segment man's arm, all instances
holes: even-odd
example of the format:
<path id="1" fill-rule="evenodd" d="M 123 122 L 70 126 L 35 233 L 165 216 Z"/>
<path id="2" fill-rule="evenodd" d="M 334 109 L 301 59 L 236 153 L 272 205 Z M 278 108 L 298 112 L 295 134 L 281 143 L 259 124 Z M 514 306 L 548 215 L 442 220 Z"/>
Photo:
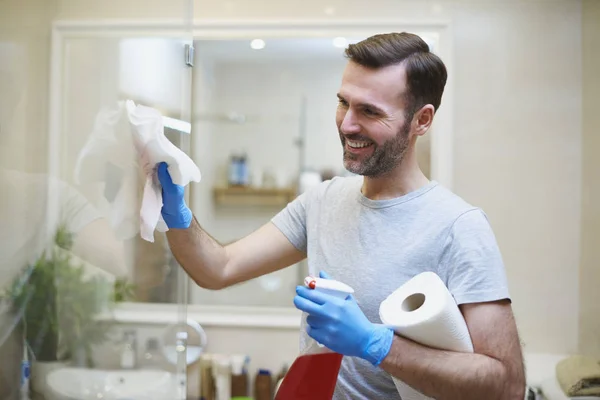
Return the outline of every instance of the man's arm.
<path id="1" fill-rule="evenodd" d="M 526 385 L 519 337 L 509 300 L 492 302 L 460 305 L 461 309 L 469 330 L 474 347 L 474 353 L 461 353 L 436 350 L 395 335 L 390 351 L 380 364 L 381 368 L 427 396 L 442 400 L 470 400 L 488 399 L 493 400 L 520 400 L 524 398 Z"/>
<path id="2" fill-rule="evenodd" d="M 276 271 L 298 262 L 307 257 L 304 253 L 295 248 L 281 231 L 274 224 L 270 222 L 243 238 L 226 246 L 222 245 L 201 228 L 197 220 L 193 218 L 190 227 L 186 229 L 168 229 L 167 236 L 171 250 L 178 263 L 183 267 L 191 278 L 200 286 L 207 289 L 217 290 Z"/>
<path id="3" fill-rule="evenodd" d="M 306 257 L 305 253 L 300 251 L 271 221 L 237 242 L 224 246 L 202 229 L 185 203 L 184 188 L 173 183 L 166 163 L 159 163 L 157 174 L 162 187 L 163 206 L 161 214 L 168 227 L 167 236 L 171 251 L 178 262 L 198 285 L 204 288 L 216 290 L 273 272 L 298 262 Z M 300 196 L 290 203 L 279 215 L 285 220 L 293 221 L 291 232 L 302 232 L 305 237 L 304 218 L 304 197 Z"/>

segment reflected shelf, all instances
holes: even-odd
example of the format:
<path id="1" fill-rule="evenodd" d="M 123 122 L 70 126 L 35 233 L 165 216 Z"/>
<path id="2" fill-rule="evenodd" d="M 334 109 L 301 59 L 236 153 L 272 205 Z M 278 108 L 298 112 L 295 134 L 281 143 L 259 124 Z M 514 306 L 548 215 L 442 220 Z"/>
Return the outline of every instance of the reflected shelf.
<path id="1" fill-rule="evenodd" d="M 237 306 L 217 306 L 189 304 L 186 307 L 186 319 L 194 320 L 204 327 L 235 327 L 289 329 L 299 329 L 301 325 L 301 312 L 293 307 L 259 307 Z M 144 303 L 124 302 L 96 316 L 97 320 L 131 324 L 173 324 L 181 321 L 181 305 L 177 304 L 155 303 Z"/>
<path id="2" fill-rule="evenodd" d="M 285 188 L 265 188 L 246 186 L 226 186 L 222 187 L 214 187 L 213 192 L 215 203 L 219 205 L 236 206 L 284 206 L 293 200 L 297 195 L 297 189 L 293 187 Z"/>

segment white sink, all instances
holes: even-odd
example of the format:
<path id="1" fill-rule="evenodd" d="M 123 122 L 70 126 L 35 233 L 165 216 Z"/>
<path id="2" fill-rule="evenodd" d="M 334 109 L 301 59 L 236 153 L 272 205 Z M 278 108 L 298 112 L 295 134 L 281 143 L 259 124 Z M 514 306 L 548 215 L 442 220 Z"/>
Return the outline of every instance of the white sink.
<path id="1" fill-rule="evenodd" d="M 77 368 L 61 368 L 51 372 L 47 376 L 47 383 L 51 392 L 45 395 L 50 400 L 154 400 L 177 399 L 180 392 L 185 393 L 186 387 L 181 385 L 176 375 L 169 372 L 157 370 L 100 370 Z"/>

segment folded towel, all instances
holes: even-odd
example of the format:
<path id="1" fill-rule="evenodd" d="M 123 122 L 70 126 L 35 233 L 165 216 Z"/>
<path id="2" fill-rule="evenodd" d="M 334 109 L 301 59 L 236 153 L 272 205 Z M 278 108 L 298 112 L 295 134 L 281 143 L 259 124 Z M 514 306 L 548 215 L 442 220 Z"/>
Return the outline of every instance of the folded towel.
<path id="1" fill-rule="evenodd" d="M 575 355 L 564 359 L 559 362 L 556 367 L 556 371 L 557 379 L 562 389 L 567 396 L 589 396 L 600 395 L 600 365 L 597 360 L 587 357 L 579 355 Z"/>

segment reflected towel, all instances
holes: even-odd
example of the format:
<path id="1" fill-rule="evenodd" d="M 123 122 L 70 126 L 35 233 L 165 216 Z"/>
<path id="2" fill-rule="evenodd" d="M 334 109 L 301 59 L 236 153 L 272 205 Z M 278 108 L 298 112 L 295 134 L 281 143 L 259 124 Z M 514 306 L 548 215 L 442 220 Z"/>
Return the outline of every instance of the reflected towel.
<path id="1" fill-rule="evenodd" d="M 562 360 L 557 364 L 556 369 L 557 379 L 562 389 L 567 396 L 589 396 L 600 395 L 600 365 L 598 361 L 581 355 L 575 355 Z"/>
<path id="2" fill-rule="evenodd" d="M 138 184 L 139 174 L 137 166 L 137 154 L 133 142 L 130 125 L 125 113 L 125 102 L 118 102 L 115 106 L 102 108 L 97 114 L 92 131 L 78 155 L 74 172 L 74 178 L 77 185 L 95 186 L 100 185 L 99 191 L 93 201 L 96 207 L 101 210 L 103 215 L 108 220 L 117 239 L 126 240 L 135 236 L 139 230 L 139 218 L 137 209 L 139 205 L 138 194 Z"/>

